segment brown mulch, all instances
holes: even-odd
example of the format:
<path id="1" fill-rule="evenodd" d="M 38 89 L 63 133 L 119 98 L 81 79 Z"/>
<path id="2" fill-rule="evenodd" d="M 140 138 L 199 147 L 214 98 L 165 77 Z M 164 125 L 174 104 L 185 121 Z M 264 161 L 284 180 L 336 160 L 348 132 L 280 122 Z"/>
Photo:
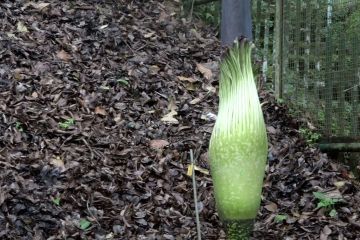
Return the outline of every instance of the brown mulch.
<path id="1" fill-rule="evenodd" d="M 3 0 L 0 4 L 1 27 L 0 42 L 0 239 L 195 239 L 196 229 L 191 179 L 186 175 L 190 149 L 194 150 L 200 167 L 208 169 L 207 148 L 217 109 L 217 64 L 220 54 L 216 30 L 184 21 L 163 1 L 98 0 L 48 1 Z M 270 93 L 262 92 L 260 96 L 267 121 L 270 144 L 269 161 L 264 187 L 262 207 L 255 226 L 254 239 L 356 239 L 360 232 L 360 195 L 346 168 L 328 160 L 326 155 L 307 145 L 299 134 L 299 124 L 289 116 L 286 107 L 278 104 Z M 198 172 L 197 177 L 202 234 L 204 239 L 224 239 L 224 232 L 216 214 L 210 175 Z M 336 215 L 331 217 L 325 208 L 316 209 L 317 201 L 312 192 L 326 192 L 343 199 L 335 205 Z M 278 215 L 287 215 L 286 220 L 278 221 Z"/>

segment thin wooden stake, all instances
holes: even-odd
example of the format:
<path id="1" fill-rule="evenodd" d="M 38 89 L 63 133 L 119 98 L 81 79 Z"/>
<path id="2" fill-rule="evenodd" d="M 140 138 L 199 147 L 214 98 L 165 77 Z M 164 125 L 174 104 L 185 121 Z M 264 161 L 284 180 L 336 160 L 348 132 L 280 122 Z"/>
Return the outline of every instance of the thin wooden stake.
<path id="1" fill-rule="evenodd" d="M 198 240 L 201 240 L 201 228 L 199 216 L 198 204 L 197 191 L 195 175 L 195 162 L 193 154 L 193 150 L 191 148 L 190 153 L 190 155 L 191 163 L 193 167 L 192 168 L 192 176 L 193 192 L 194 198 L 195 212 L 196 218 L 197 232 Z"/>
<path id="2" fill-rule="evenodd" d="M 192 2 L 190 12 L 190 21 L 192 21 L 194 6 L 195 0 L 192 0 Z"/>

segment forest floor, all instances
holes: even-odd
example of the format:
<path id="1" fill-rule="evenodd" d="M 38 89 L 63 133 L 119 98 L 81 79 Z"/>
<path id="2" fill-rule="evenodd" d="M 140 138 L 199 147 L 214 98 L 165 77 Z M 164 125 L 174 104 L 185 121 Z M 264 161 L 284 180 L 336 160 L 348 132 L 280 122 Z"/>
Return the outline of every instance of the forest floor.
<path id="1" fill-rule="evenodd" d="M 194 150 L 199 167 L 208 170 L 207 147 L 217 109 L 218 62 L 220 58 L 220 48 L 213 29 L 183 21 L 160 1 L 115 1 L 85 0 L 67 1 L 49 0 L 45 2 L 3 0 L 0 4 L 1 27 L 0 44 L 0 239 L 195 239 L 196 229 L 191 178 L 187 174 L 190 148 Z M 360 193 L 346 167 L 331 161 L 316 149 L 308 146 L 299 134 L 299 124 L 289 116 L 285 106 L 278 105 L 270 93 L 263 91 L 260 95 L 266 119 L 270 144 L 269 159 L 264 187 L 262 205 L 255 226 L 254 239 L 360 239 Z M 216 212 L 210 175 L 205 172 L 197 172 L 197 178 L 201 226 L 203 239 L 224 239 L 224 233 Z M 313 192 L 325 192 L 328 199 L 342 199 L 328 208 L 316 209 L 319 200 L 314 197 Z"/>

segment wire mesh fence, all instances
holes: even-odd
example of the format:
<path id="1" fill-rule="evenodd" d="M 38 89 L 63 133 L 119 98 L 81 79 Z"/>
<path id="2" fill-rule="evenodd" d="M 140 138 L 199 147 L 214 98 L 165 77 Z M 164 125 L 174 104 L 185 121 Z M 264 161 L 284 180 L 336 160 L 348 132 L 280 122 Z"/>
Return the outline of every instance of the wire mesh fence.
<path id="1" fill-rule="evenodd" d="M 261 77 L 264 82 L 270 83 L 273 81 L 274 73 L 274 59 L 273 55 L 275 43 L 274 33 L 275 31 L 275 5 L 273 1 L 257 0 L 259 1 L 252 1 L 253 23 L 253 35 L 255 43 L 257 48 L 254 52 L 256 56 L 255 57 L 261 64 L 260 69 Z"/>
<path id="2" fill-rule="evenodd" d="M 277 83 L 273 71 L 265 70 L 264 75 L 268 76 L 268 80 L 272 83 L 282 84 L 282 97 L 291 107 L 295 114 L 305 118 L 317 128 L 327 137 L 360 137 L 360 109 L 359 105 L 360 95 L 360 71 L 359 52 L 360 16 L 360 1 L 356 0 L 295 0 L 293 1 L 282 1 L 281 5 L 276 5 L 282 9 L 275 14 L 282 14 L 277 23 L 277 28 L 280 23 L 282 27 L 281 34 L 276 34 L 274 30 L 263 36 L 255 34 L 255 42 L 262 53 L 266 49 L 263 58 L 280 66 L 276 70 L 281 76 L 282 81 Z M 275 8 L 274 1 L 263 1 L 253 1 L 253 11 L 255 31 L 266 32 L 266 28 L 262 25 L 264 21 L 257 13 L 257 7 L 265 3 L 271 8 Z M 271 42 L 282 41 L 282 49 L 272 48 L 270 52 L 265 43 L 264 36 Z M 275 51 L 281 51 L 281 59 L 278 55 Z M 273 14 L 275 10 L 265 10 Z M 277 18 L 271 17 L 270 21 Z"/>

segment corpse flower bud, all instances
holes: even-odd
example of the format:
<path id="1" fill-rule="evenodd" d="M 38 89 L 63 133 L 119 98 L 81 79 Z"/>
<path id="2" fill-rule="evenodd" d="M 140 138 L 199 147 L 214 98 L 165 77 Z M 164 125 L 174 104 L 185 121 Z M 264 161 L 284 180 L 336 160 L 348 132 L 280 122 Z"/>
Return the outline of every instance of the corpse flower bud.
<path id="1" fill-rule="evenodd" d="M 217 119 L 212 134 L 210 142 L 209 150 L 211 173 L 213 179 L 215 196 L 217 208 L 220 218 L 224 223 L 227 229 L 228 239 L 248 239 L 253 227 L 253 222 L 256 217 L 260 205 L 262 188 L 267 156 L 267 140 L 266 129 L 252 70 L 251 59 L 251 55 L 252 43 L 244 39 L 235 42 L 233 46 L 229 48 L 222 61 L 220 66 L 219 107 Z"/>

